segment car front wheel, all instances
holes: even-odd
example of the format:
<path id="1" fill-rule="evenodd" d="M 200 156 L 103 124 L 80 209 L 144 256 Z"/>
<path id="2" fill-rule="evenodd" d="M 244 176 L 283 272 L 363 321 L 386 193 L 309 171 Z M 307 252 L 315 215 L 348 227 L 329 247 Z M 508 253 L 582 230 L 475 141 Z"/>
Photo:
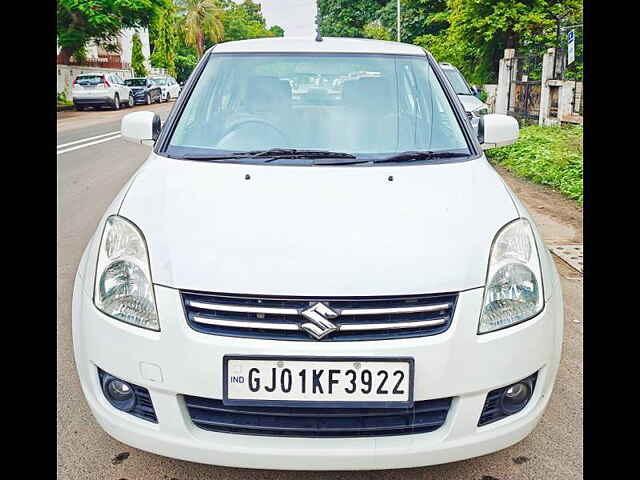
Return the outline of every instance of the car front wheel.
<path id="1" fill-rule="evenodd" d="M 151 98 L 149 93 L 147 93 L 145 97 L 145 103 L 146 105 L 150 105 L 152 102 L 151 103 Z"/>
<path id="2" fill-rule="evenodd" d="M 119 110 L 120 108 L 120 103 L 119 96 L 117 93 L 114 97 L 113 108 L 115 110 Z"/>
<path id="3" fill-rule="evenodd" d="M 130 92 L 128 99 L 128 107 L 130 108 L 134 106 L 135 105 L 135 101 L 133 96 Z"/>

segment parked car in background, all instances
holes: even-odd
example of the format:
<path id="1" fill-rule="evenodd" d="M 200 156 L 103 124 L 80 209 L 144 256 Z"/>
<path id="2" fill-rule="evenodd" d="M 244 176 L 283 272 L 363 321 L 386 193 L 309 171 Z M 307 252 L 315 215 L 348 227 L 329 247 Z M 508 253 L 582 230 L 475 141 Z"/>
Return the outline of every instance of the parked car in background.
<path id="1" fill-rule="evenodd" d="M 138 77 L 125 80 L 126 85 L 130 87 L 132 91 L 134 100 L 136 104 L 146 104 L 148 105 L 155 102 L 160 103 L 162 100 L 162 91 L 161 86 L 156 84 L 153 79 L 145 77 Z"/>
<path id="2" fill-rule="evenodd" d="M 130 107 L 134 105 L 134 100 L 130 89 L 119 75 L 112 73 L 93 73 L 89 74 L 82 74 L 76 77 L 72 85 L 72 90 L 71 94 L 72 100 L 77 110 L 81 111 L 88 107 L 100 107 L 107 106 L 117 110 L 124 104 Z"/>
<path id="3" fill-rule="evenodd" d="M 153 77 L 152 79 L 155 83 L 161 87 L 162 93 L 162 97 L 163 101 L 168 102 L 169 100 L 177 98 L 180 92 L 181 87 L 178 83 L 173 77 L 169 76 L 161 76 L 157 77 Z"/>
<path id="4" fill-rule="evenodd" d="M 118 441 L 161 455 L 223 466 L 299 470 L 341 470 L 405 468 L 456 461 L 501 450 L 525 438 L 538 425 L 552 394 L 561 355 L 564 319 L 560 277 L 530 214 L 487 160 L 483 150 L 515 143 L 520 129 L 515 117 L 485 114 L 474 132 L 454 91 L 434 57 L 418 45 L 349 38 L 278 38 L 220 43 L 206 52 L 164 126 L 157 112 L 139 111 L 123 117 L 120 132 L 126 141 L 153 146 L 148 158 L 105 212 L 80 261 L 74 285 L 72 313 L 75 361 L 85 398 L 98 423 Z M 300 70 L 319 80 L 295 96 L 290 80 Z M 341 92 L 337 101 L 325 101 L 334 87 Z"/>
<path id="5" fill-rule="evenodd" d="M 440 65 L 445 75 L 451 84 L 454 90 L 461 102 L 471 121 L 474 128 L 478 128 L 478 118 L 489 113 L 489 106 L 478 98 L 480 93 L 478 88 L 469 84 L 461 73 L 456 67 L 449 63 L 441 62 Z"/>

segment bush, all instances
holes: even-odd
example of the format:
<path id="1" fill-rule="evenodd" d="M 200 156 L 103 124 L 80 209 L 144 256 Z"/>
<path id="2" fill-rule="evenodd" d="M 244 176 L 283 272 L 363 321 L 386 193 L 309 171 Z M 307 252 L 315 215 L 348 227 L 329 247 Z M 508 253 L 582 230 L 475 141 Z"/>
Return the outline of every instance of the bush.
<path id="1" fill-rule="evenodd" d="M 500 165 L 517 175 L 556 189 L 568 197 L 577 201 L 579 205 L 583 205 L 583 157 L 582 150 L 583 128 L 579 126 L 564 126 L 552 127 L 528 126 L 521 129 L 519 139 L 515 144 L 487 151 L 491 161 Z"/>

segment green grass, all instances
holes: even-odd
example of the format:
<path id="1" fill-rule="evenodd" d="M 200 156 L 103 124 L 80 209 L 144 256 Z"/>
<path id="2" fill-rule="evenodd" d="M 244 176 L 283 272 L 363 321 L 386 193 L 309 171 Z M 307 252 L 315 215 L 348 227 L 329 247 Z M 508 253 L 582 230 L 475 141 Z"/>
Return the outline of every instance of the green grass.
<path id="1" fill-rule="evenodd" d="M 511 172 L 539 184 L 546 185 L 556 189 L 569 198 L 576 200 L 579 205 L 583 205 L 583 159 L 582 148 L 583 130 L 582 126 L 560 126 L 554 127 L 526 126 L 520 130 L 519 140 L 513 145 L 490 150 L 486 152 L 492 162 L 502 166 Z"/>

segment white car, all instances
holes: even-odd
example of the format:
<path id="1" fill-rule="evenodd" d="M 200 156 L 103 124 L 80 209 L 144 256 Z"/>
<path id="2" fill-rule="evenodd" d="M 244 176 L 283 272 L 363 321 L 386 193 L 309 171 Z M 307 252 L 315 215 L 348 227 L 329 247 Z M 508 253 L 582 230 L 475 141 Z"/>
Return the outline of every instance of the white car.
<path id="1" fill-rule="evenodd" d="M 563 330 L 563 301 L 558 274 L 530 214 L 484 157 L 483 149 L 515 142 L 519 125 L 512 117 L 491 114 L 481 117 L 483 138 L 478 138 L 435 59 L 420 47 L 392 42 L 340 38 L 306 39 L 285 37 L 222 43 L 205 52 L 163 127 L 155 112 L 136 112 L 123 117 L 121 128 L 124 139 L 153 146 L 153 151 L 105 212 L 81 259 L 74 286 L 72 315 L 75 359 L 84 395 L 98 423 L 114 438 L 145 451 L 189 461 L 237 467 L 304 470 L 388 469 L 440 464 L 491 453 L 524 439 L 537 425 L 551 397 L 560 359 Z M 339 100 L 329 102 L 316 94 L 293 99 L 289 80 L 297 72 L 343 75 Z M 366 78 L 352 75 L 359 71 L 376 72 Z"/>
<path id="2" fill-rule="evenodd" d="M 475 87 L 470 86 L 459 70 L 450 63 L 441 62 L 440 65 L 445 75 L 451 84 L 470 119 L 474 128 L 477 128 L 480 117 L 489 113 L 489 106 L 478 98 L 479 92 Z"/>
<path id="3" fill-rule="evenodd" d="M 76 109 L 80 111 L 88 107 L 98 107 L 107 106 L 117 110 L 123 105 L 130 107 L 134 106 L 134 102 L 133 95 L 130 88 L 124 84 L 124 80 L 118 75 L 114 73 L 93 73 L 79 75 L 73 80 L 71 96 Z"/>
<path id="4" fill-rule="evenodd" d="M 170 101 L 171 99 L 175 99 L 179 96 L 181 88 L 177 81 L 173 77 L 167 76 L 161 76 L 159 77 L 151 77 L 155 84 L 161 86 L 162 92 L 162 100 L 166 102 Z"/>

